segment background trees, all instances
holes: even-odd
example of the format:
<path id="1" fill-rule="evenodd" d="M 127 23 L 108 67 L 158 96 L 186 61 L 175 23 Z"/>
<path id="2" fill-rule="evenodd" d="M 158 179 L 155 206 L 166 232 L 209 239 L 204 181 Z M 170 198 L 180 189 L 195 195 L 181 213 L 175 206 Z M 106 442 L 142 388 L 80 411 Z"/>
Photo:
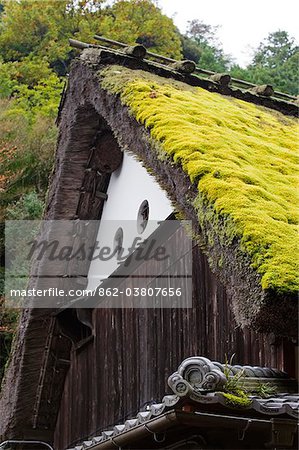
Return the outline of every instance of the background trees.
<path id="1" fill-rule="evenodd" d="M 99 22 L 99 26 L 98 33 L 129 44 L 138 43 L 142 44 L 151 51 L 178 59 L 182 57 L 180 37 L 171 19 L 161 13 L 160 9 L 156 7 L 152 1 L 144 0 L 119 0 L 105 10 L 102 18 Z"/>
<path id="2" fill-rule="evenodd" d="M 253 53 L 252 61 L 245 69 L 234 63 L 232 55 L 226 55 L 217 39 L 217 28 L 206 24 L 199 20 L 194 20 L 189 22 L 189 26 L 186 35 L 181 37 L 184 57 L 195 61 L 201 68 L 219 72 L 223 72 L 228 71 L 232 77 L 239 78 L 257 84 L 270 84 L 277 90 L 294 95 L 298 95 L 299 89 L 299 70 L 299 48 L 294 39 L 285 31 L 280 30 L 269 34 L 265 39 Z"/>
<path id="3" fill-rule="evenodd" d="M 217 39 L 216 35 L 218 27 L 214 27 L 199 20 L 191 20 L 189 24 L 186 35 L 181 37 L 183 49 L 183 54 L 185 58 L 193 60 L 202 68 L 218 72 L 223 72 L 229 70 L 233 58 L 229 55 L 225 55 L 221 46 Z"/>
<path id="4" fill-rule="evenodd" d="M 69 46 L 68 39 L 73 38 L 92 41 L 95 33 L 102 34 L 129 43 L 139 42 L 154 51 L 176 58 L 181 58 L 181 44 L 180 37 L 171 19 L 162 14 L 151 0 L 119 0 L 108 6 L 103 6 L 104 0 L 44 0 L 40 2 L 28 0 L 1 0 L 2 10 L 0 17 L 0 103 L 0 137 L 0 142 L 10 142 L 15 149 L 14 159 L 2 152 L 0 173 L 5 179 L 5 198 L 8 203 L 16 200 L 16 180 L 20 174 L 22 181 L 22 189 L 32 189 L 42 196 L 45 191 L 45 183 L 41 176 L 32 176 L 41 172 L 38 155 L 32 157 L 31 144 L 31 136 L 35 134 L 36 142 L 45 141 L 54 134 L 54 122 L 63 84 L 63 78 L 68 71 L 70 62 L 77 52 Z M 47 158 L 51 161 L 49 152 L 43 151 Z M 27 142 L 25 153 L 22 145 Z M 42 166 L 48 168 L 49 164 Z M 36 130 L 40 133 L 37 137 Z"/>
<path id="5" fill-rule="evenodd" d="M 266 83 L 271 84 L 277 89 L 294 95 L 298 95 L 299 46 L 295 44 L 294 39 L 288 35 L 287 31 L 277 31 L 272 33 L 260 44 L 253 57 L 252 63 L 247 67 L 248 77 L 253 83 L 260 84 Z"/>
<path id="6" fill-rule="evenodd" d="M 178 58 L 181 56 L 181 46 L 178 34 L 172 20 L 166 16 L 149 0 L 119 0 L 110 6 L 103 7 L 104 0 L 43 0 L 42 3 L 29 0 L 2 0 L 4 7 L 4 13 L 1 17 L 0 42 L 0 54 L 5 61 L 20 61 L 29 56 L 34 57 L 46 58 L 50 66 L 60 75 L 64 75 L 74 51 L 69 47 L 68 40 L 71 36 L 80 40 L 92 41 L 93 34 L 102 34 L 129 43 L 139 42 L 157 52 Z"/>

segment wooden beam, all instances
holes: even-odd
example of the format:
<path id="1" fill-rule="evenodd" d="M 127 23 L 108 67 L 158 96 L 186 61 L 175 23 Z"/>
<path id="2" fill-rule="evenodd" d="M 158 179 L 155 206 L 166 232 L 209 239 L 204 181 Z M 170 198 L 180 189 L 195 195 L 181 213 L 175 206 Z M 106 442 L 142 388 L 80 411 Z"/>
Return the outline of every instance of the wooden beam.
<path id="1" fill-rule="evenodd" d="M 174 59 L 170 58 L 151 52 L 147 51 L 147 56 L 152 58 L 161 64 L 172 64 L 179 62 Z M 118 47 L 125 48 L 128 46 L 121 42 L 106 38 L 102 36 L 98 35 L 94 35 L 94 39 L 98 40 L 98 41 Z M 254 88 L 257 86 L 250 82 L 243 80 L 238 79 L 231 77 L 231 82 L 241 87 L 247 89 Z M 296 97 L 288 94 L 277 91 L 275 91 L 270 95 L 274 95 L 286 101 L 296 101 Z M 203 69 L 197 66 L 196 67 L 194 73 L 204 75 L 208 77 L 215 75 L 215 72 L 209 70 Z M 266 95 L 264 94 L 258 94 L 261 95 Z"/>
<path id="2" fill-rule="evenodd" d="M 216 73 L 210 76 L 210 78 L 211 80 L 216 82 L 222 85 L 227 86 L 228 86 L 231 81 L 231 77 L 229 74 L 223 73 Z"/>
<path id="3" fill-rule="evenodd" d="M 146 55 L 147 52 L 145 47 L 142 45 L 137 44 L 139 45 L 129 46 L 124 48 L 124 53 L 130 56 L 132 56 L 139 59 L 143 59 Z"/>
<path id="4" fill-rule="evenodd" d="M 89 44 L 84 42 L 73 39 L 69 39 L 69 42 L 70 46 L 81 50 L 88 48 L 99 48 L 99 47 L 93 44 Z"/>
<path id="5" fill-rule="evenodd" d="M 172 67 L 176 70 L 183 73 L 191 73 L 195 71 L 196 67 L 194 61 L 189 60 L 185 60 L 183 61 L 178 61 L 172 64 Z"/>
<path id="6" fill-rule="evenodd" d="M 263 85 L 259 85 L 254 87 L 249 91 L 255 94 L 264 96 L 269 97 L 273 95 L 274 94 L 274 90 L 272 86 L 270 85 L 265 84 Z"/>

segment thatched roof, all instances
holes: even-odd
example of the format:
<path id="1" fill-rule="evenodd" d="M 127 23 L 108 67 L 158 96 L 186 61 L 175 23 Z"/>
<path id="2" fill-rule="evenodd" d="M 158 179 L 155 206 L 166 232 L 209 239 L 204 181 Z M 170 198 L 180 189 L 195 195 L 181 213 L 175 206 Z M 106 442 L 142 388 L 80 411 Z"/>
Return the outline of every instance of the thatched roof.
<path id="1" fill-rule="evenodd" d="M 182 217 L 193 221 L 197 238 L 208 258 L 212 269 L 224 283 L 232 298 L 236 319 L 242 325 L 249 325 L 263 331 L 273 331 L 279 334 L 293 334 L 297 328 L 292 318 L 296 309 L 298 284 L 295 247 L 298 218 L 296 208 L 296 152 L 298 128 L 294 117 L 299 109 L 294 104 L 243 91 L 189 74 L 183 74 L 165 67 L 112 52 L 93 48 L 84 50 L 80 60 L 74 63 L 66 98 L 87 109 L 88 105 L 104 118 L 116 137 L 120 146 L 136 155 L 168 194 Z M 62 116 L 63 121 L 68 109 L 64 106 Z M 289 319 L 281 320 L 282 311 Z"/>
<path id="2" fill-rule="evenodd" d="M 117 66 L 113 66 L 100 72 L 100 84 L 110 93 L 119 95 L 122 104 L 126 106 L 140 124 L 144 125 L 157 145 L 152 149 L 156 158 L 169 164 L 175 163 L 188 176 L 190 184 L 198 191 L 195 198 L 185 198 L 185 204 L 189 204 L 196 212 L 199 226 L 202 230 L 199 239 L 210 258 L 211 267 L 216 271 L 220 268 L 227 271 L 226 254 L 233 241 L 237 240 L 244 259 L 248 257 L 260 277 L 260 285 L 264 291 L 290 295 L 298 291 L 297 260 L 294 244 L 297 239 L 298 212 L 297 207 L 297 143 L 298 125 L 296 119 L 286 117 L 274 111 L 197 88 L 150 74 Z M 184 203 L 179 208 L 184 216 Z M 176 197 L 172 196 L 173 201 L 177 203 Z M 215 252 L 216 240 L 219 244 Z"/>
<path id="3" fill-rule="evenodd" d="M 252 326 L 259 330 L 285 335 L 297 335 L 295 282 L 292 252 L 295 220 L 292 202 L 294 197 L 294 117 L 297 113 L 297 107 L 291 103 L 220 84 L 216 81 L 205 79 L 109 50 L 87 49 L 72 65 L 68 86 L 60 107 L 60 129 L 55 168 L 50 187 L 45 217 L 49 219 L 99 219 L 104 196 L 97 196 L 97 192 L 103 193 L 108 186 L 110 174 L 121 162 L 121 149 L 128 149 L 140 159 L 172 200 L 182 217 L 192 220 L 196 237 L 209 257 L 210 265 L 224 283 L 232 299 L 236 318 L 240 324 Z M 56 421 L 65 374 L 68 366 L 69 343 L 60 335 L 55 317 L 45 310 L 31 310 L 23 313 L 10 364 L 5 378 L 0 401 L 0 437 L 51 438 Z M 50 342 L 57 349 L 54 361 L 48 351 Z"/>

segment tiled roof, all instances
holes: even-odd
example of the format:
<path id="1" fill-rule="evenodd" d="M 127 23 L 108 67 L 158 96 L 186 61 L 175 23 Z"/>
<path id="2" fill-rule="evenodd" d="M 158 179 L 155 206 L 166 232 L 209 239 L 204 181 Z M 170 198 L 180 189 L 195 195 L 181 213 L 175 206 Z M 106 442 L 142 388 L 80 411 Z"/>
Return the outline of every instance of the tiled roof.
<path id="1" fill-rule="evenodd" d="M 271 385 L 280 389 L 284 386 L 289 386 L 292 391 L 296 386 L 296 382 L 288 377 L 286 373 L 274 369 L 249 366 L 232 366 L 228 364 L 223 365 L 217 362 L 213 362 L 203 357 L 186 358 L 176 372 L 169 377 L 168 383 L 174 392 L 174 395 L 166 395 L 160 403 L 156 403 L 139 412 L 135 417 L 102 432 L 97 436 L 88 439 L 68 450 L 81 450 L 96 447 L 109 441 L 122 434 L 151 422 L 155 419 L 172 410 L 183 409 L 184 404 L 191 402 L 193 412 L 200 414 L 202 410 L 211 412 L 215 411 L 215 406 L 219 406 L 223 415 L 223 406 L 226 414 L 237 414 L 259 417 L 263 415 L 269 418 L 281 416 L 298 419 L 299 415 L 299 395 L 286 392 L 281 392 L 264 399 L 257 395 L 247 395 L 251 403 L 246 407 L 237 406 L 233 408 L 228 403 L 224 392 L 216 391 L 223 388 L 227 382 L 227 377 L 223 371 L 228 369 L 233 376 L 242 371 L 244 385 L 248 386 L 267 381 Z M 208 390 L 206 383 L 208 379 L 211 384 Z"/>
<path id="2" fill-rule="evenodd" d="M 177 405 L 180 399 L 178 396 L 172 395 L 164 397 L 161 403 L 151 405 L 148 410 L 140 411 L 135 418 L 127 420 L 122 424 L 116 425 L 111 429 L 103 431 L 100 435 L 93 437 L 68 450 L 82 450 L 86 448 L 91 448 L 112 438 L 148 422 L 154 418 L 160 416 L 165 412 L 171 410 L 173 406 Z M 298 418 L 299 406 L 299 394 L 291 395 L 286 393 L 284 394 L 279 394 L 268 399 L 263 399 L 256 397 L 252 397 L 252 406 L 248 408 L 262 414 L 266 414 L 269 416 L 288 415 L 291 417 Z M 220 404 L 225 405 L 224 397 L 219 394 L 211 393 L 203 397 L 198 403 Z"/>

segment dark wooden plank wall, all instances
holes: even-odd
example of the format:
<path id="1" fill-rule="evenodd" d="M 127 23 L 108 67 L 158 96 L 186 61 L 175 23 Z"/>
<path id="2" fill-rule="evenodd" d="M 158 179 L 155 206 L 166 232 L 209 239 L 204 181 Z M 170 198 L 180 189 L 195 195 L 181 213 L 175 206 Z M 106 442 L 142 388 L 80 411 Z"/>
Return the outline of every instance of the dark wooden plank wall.
<path id="1" fill-rule="evenodd" d="M 201 355 L 224 363 L 226 355 L 236 354 L 234 362 L 241 364 L 260 365 L 283 368 L 283 346 L 277 342 L 273 346 L 273 338 L 239 328 L 234 320 L 224 288 L 210 271 L 206 258 L 196 246 L 193 250 L 193 308 L 186 309 L 94 309 L 93 316 L 95 331 L 94 340 L 80 350 L 72 352 L 72 363 L 67 377 L 55 434 L 55 450 L 62 450 L 117 423 L 123 422 L 126 418 L 134 416 L 145 403 L 153 401 L 159 402 L 168 391 L 167 378 L 178 366 L 183 359 L 195 355 Z"/>

